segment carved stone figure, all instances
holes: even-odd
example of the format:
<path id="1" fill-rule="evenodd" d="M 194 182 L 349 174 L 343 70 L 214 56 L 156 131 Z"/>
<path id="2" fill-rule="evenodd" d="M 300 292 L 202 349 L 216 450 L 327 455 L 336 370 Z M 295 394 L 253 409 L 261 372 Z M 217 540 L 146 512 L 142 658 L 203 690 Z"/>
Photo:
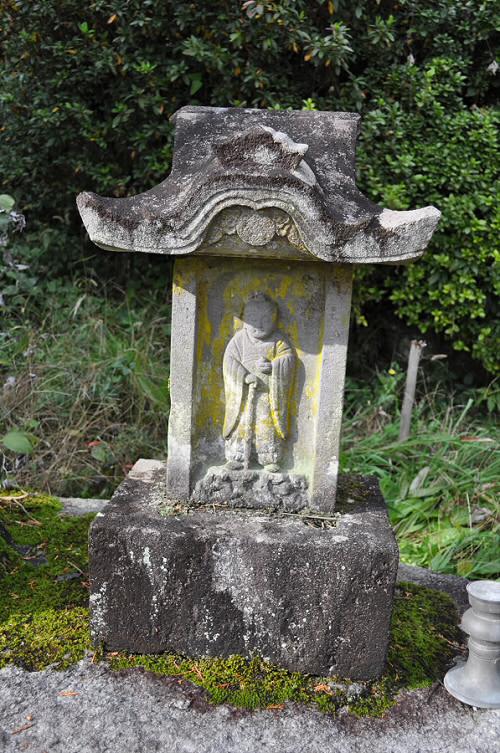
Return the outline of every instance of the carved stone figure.
<path id="1" fill-rule="evenodd" d="M 278 309 L 277 304 L 265 295 L 258 292 L 250 298 L 245 306 L 243 317 L 244 325 L 233 337 L 226 347 L 223 363 L 223 370 L 226 405 L 223 432 L 226 443 L 226 453 L 227 467 L 232 470 L 248 468 L 254 453 L 258 463 L 270 472 L 279 472 L 282 455 L 283 441 L 287 438 L 290 395 L 296 356 L 292 347 L 277 329 Z"/>

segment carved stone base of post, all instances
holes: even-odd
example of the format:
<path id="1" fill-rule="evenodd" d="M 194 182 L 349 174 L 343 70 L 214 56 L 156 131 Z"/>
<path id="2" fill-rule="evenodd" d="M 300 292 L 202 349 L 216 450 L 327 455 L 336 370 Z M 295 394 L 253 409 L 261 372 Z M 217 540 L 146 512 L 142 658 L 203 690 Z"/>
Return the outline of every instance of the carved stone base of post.
<path id="1" fill-rule="evenodd" d="M 91 623 L 94 642 L 110 650 L 126 650 L 139 653 L 177 652 L 190 656 L 258 655 L 290 669 L 321 675 L 335 674 L 356 679 L 371 679 L 382 674 L 386 657 L 399 553 L 376 480 L 370 478 L 340 479 L 337 513 L 330 517 L 306 518 L 298 514 L 271 514 L 258 510 L 228 510 L 210 506 L 194 509 L 175 505 L 165 508 L 165 464 L 153 461 L 139 461 L 116 493 L 105 512 L 97 516 L 90 533 L 91 591 Z"/>

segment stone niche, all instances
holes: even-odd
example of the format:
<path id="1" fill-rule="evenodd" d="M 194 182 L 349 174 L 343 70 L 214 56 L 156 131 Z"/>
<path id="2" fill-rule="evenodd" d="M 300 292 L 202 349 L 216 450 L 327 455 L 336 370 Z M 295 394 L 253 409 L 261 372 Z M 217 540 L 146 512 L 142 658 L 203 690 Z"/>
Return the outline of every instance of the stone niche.
<path id="1" fill-rule="evenodd" d="M 348 266 L 318 264 L 305 259 L 300 263 L 257 258 L 219 258 L 200 256 L 176 261 L 173 289 L 171 390 L 172 406 L 169 429 L 169 457 L 167 463 L 167 496 L 200 504 L 213 503 L 293 511 L 309 508 L 333 510 L 337 471 L 351 288 L 351 270 Z M 252 318 L 275 308 L 275 328 L 262 340 L 255 341 L 248 333 Z M 272 363 L 270 374 L 262 374 L 254 367 L 260 353 Z M 245 364 L 257 371 L 257 385 L 245 383 Z M 247 220 L 257 212 L 241 212 Z"/>
<path id="2" fill-rule="evenodd" d="M 174 650 L 194 655 L 260 654 L 287 667 L 321 674 L 334 672 L 365 679 L 381 673 L 386 654 L 398 553 L 381 496 L 371 480 L 359 481 L 354 494 L 339 477 L 339 451 L 353 268 L 356 264 L 409 262 L 422 254 L 440 218 L 434 207 L 402 212 L 380 208 L 360 193 L 355 184 L 355 146 L 360 116 L 348 113 L 269 111 L 188 107 L 178 111 L 172 174 L 156 187 L 137 196 L 113 200 L 85 192 L 78 197 L 79 210 L 92 240 L 104 249 L 175 255 L 172 296 L 171 401 L 166 465 L 141 461 L 91 529 L 91 608 L 94 640 L 110 648 L 150 651 Z M 337 487 L 345 489 L 342 504 L 336 507 Z"/>

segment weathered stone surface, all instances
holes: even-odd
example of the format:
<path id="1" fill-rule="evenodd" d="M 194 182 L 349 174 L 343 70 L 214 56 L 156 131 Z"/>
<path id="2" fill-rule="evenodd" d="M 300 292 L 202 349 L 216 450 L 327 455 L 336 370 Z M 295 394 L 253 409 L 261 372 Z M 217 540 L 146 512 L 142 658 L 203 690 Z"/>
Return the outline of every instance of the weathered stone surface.
<path id="1" fill-rule="evenodd" d="M 353 264 L 395 263 L 413 260 L 424 252 L 441 214 L 433 207 L 401 212 L 379 208 L 355 186 L 355 151 L 360 117 L 353 113 L 185 107 L 176 114 L 176 141 L 171 175 L 154 189 L 128 198 L 105 198 L 86 192 L 77 197 L 78 207 L 91 239 L 102 248 L 177 255 L 173 287 L 171 397 L 168 446 L 167 494 L 184 503 L 216 483 L 212 466 L 286 473 L 291 478 L 306 477 L 301 499 L 279 494 L 273 506 L 295 509 L 306 504 L 317 511 L 332 512 L 335 504 Z M 267 507 L 272 481 L 262 472 L 251 493 L 238 495 L 247 507 Z M 254 322 L 272 309 L 274 318 L 261 332 Z M 260 295 L 260 311 L 256 311 L 255 300 Z"/>
<path id="2" fill-rule="evenodd" d="M 171 175 L 158 186 L 137 196 L 118 199 L 104 198 L 88 192 L 78 196 L 78 207 L 91 239 L 102 248 L 170 254 L 189 254 L 201 248 L 210 232 L 210 225 L 220 212 L 235 206 L 246 207 L 253 216 L 247 217 L 239 226 L 240 251 L 269 244 L 274 234 L 270 219 L 261 211 L 270 208 L 287 213 L 308 253 L 321 261 L 344 263 L 394 263 L 419 257 L 427 245 L 440 217 L 439 211 L 433 207 L 409 211 L 382 209 L 360 193 L 355 184 L 355 147 L 360 118 L 357 114 L 340 112 L 280 111 L 230 108 L 184 107 L 175 115 L 176 129 L 175 151 Z M 226 254 L 223 247 L 217 253 Z"/>
<path id="3" fill-rule="evenodd" d="M 279 511 L 297 512 L 309 508 L 309 499 L 307 493 L 307 479 L 303 476 L 295 476 L 285 473 L 269 473 L 265 471 L 247 470 L 228 471 L 223 467 L 209 468 L 203 478 L 197 483 L 191 502 L 195 504 L 221 504 L 231 508 L 252 508 Z"/>
<path id="4" fill-rule="evenodd" d="M 84 498 L 78 498 L 72 497 L 68 498 L 60 497 L 59 500 L 63 506 L 63 510 L 61 511 L 61 515 L 74 516 L 80 516 L 92 513 L 101 512 L 104 508 L 109 500 Z"/>
<path id="5" fill-rule="evenodd" d="M 173 510 L 161 515 L 165 492 L 163 464 L 140 461 L 117 491 L 106 510 L 95 518 L 90 534 L 91 618 L 93 639 L 110 649 L 152 653 L 170 650 L 193 656 L 259 655 L 291 669 L 320 674 L 338 674 L 357 679 L 373 678 L 382 672 L 386 656 L 398 553 L 381 494 L 374 479 L 364 479 L 342 492 L 348 510 L 326 521 L 291 515 L 280 516 L 247 511 L 236 513 L 224 510 Z"/>
<path id="6" fill-rule="evenodd" d="M 240 495 L 240 500 L 250 507 L 283 507 L 281 499 L 269 504 L 269 478 L 262 466 L 269 462 L 278 462 L 279 471 L 294 479 L 305 478 L 300 500 L 287 496 L 287 510 L 308 506 L 324 512 L 333 512 L 340 452 L 339 448 L 351 293 L 351 267 L 336 265 L 321 265 L 313 262 L 285 263 L 262 259 L 218 259 L 191 257 L 176 260 L 173 280 L 171 362 L 171 412 L 169 422 L 169 450 L 167 464 L 167 497 L 185 502 L 193 497 L 198 500 L 200 489 L 212 486 L 214 467 L 220 466 L 219 474 L 230 473 L 224 467 L 227 461 L 239 458 L 244 463 L 247 437 L 249 469 L 262 476 L 251 494 Z M 271 334 L 251 347 L 241 340 L 252 325 L 244 311 L 256 292 L 260 292 L 277 304 L 277 320 Z M 258 381 L 267 380 L 269 384 L 251 397 L 250 370 L 256 371 Z M 258 354 L 268 356 L 267 373 L 260 374 L 255 361 Z M 228 501 L 218 493 L 214 499 L 218 504 Z M 270 453 L 259 453 L 267 442 Z"/>

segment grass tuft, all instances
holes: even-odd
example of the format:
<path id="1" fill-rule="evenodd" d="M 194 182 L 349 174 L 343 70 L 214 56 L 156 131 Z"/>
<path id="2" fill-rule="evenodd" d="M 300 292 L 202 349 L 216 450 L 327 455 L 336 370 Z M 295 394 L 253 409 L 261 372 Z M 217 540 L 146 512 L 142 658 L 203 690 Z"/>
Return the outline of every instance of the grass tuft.
<path id="1" fill-rule="evenodd" d="M 342 470 L 377 476 L 388 505 L 390 517 L 398 539 L 402 561 L 444 573 L 457 574 L 470 578 L 500 578 L 500 527 L 499 484 L 500 472 L 499 429 L 492 418 L 474 411 L 474 401 L 470 397 L 457 404 L 436 390 L 424 392 L 416 404 L 411 437 L 406 442 L 398 443 L 399 419 L 398 409 L 403 375 L 392 368 L 385 374 L 380 374 L 375 389 L 352 383 L 347 392 L 347 414 L 344 424 Z"/>
<path id="2" fill-rule="evenodd" d="M 54 305 L 45 312 L 42 320 L 26 318 L 19 324 L 0 334 L 0 371 L 3 375 L 4 387 L 1 399 L 0 438 L 12 429 L 27 435 L 34 448 L 31 454 L 18 455 L 0 444 L 0 473 L 11 482 L 26 487 L 34 486 L 60 496 L 108 497 L 138 457 L 164 457 L 166 453 L 166 434 L 169 406 L 168 374 L 169 368 L 170 305 L 165 291 L 158 291 L 144 302 L 141 291 L 94 296 L 89 280 L 71 294 L 64 289 L 63 306 Z"/>

